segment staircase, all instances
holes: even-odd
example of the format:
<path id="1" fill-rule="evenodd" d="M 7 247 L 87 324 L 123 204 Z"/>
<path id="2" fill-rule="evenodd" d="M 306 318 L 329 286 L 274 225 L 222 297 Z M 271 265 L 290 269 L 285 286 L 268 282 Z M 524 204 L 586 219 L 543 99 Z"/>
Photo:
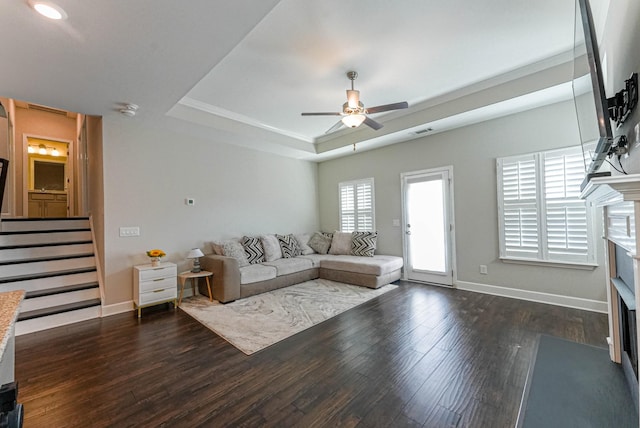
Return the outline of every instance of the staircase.
<path id="1" fill-rule="evenodd" d="M 101 317 L 101 296 L 89 218 L 81 218 L 32 219 L 3 219 L 1 224 L 0 239 L 0 291 L 25 290 L 27 294 L 22 304 L 16 327 L 16 335 L 20 335 L 94 318 Z"/>

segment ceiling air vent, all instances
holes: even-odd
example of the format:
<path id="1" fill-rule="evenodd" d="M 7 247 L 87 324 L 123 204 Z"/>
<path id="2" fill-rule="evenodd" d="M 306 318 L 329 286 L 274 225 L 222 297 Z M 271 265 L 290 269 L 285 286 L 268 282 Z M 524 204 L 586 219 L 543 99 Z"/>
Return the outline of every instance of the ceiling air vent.
<path id="1" fill-rule="evenodd" d="M 416 131 L 414 133 L 415 135 L 419 135 L 427 133 L 433 131 L 433 128 L 429 127 L 428 128 L 424 128 Z"/>

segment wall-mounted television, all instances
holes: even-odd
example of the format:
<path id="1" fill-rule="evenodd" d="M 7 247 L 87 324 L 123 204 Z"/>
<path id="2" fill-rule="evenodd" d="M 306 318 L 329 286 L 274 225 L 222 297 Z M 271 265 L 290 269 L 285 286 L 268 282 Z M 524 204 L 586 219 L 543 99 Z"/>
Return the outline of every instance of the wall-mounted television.
<path id="1" fill-rule="evenodd" d="M 573 88 L 576 111 L 581 141 L 585 155 L 585 171 L 587 175 L 584 185 L 589 180 L 589 174 L 594 174 L 599 171 L 611 148 L 613 140 L 613 136 L 608 108 L 608 100 L 605 93 L 603 74 L 592 13 L 589 4 L 589 0 L 576 0 L 575 15 Z M 592 151 L 587 148 L 596 146 Z"/>

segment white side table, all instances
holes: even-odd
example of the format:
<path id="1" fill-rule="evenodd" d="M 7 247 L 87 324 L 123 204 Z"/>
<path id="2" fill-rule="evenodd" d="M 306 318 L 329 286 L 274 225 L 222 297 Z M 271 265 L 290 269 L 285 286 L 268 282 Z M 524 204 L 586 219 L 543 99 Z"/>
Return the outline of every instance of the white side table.
<path id="1" fill-rule="evenodd" d="M 180 295 L 178 301 L 178 305 L 180 305 L 183 294 L 184 289 L 187 279 L 191 279 L 192 285 L 193 294 L 195 297 L 195 287 L 196 279 L 204 277 L 206 281 L 208 290 L 209 298 L 211 302 L 213 301 L 212 292 L 211 286 L 209 278 L 213 276 L 212 272 L 202 270 L 199 272 L 195 272 L 187 271 L 183 272 L 178 275 L 178 279 L 181 287 L 180 291 Z"/>
<path id="2" fill-rule="evenodd" d="M 137 309 L 139 319 L 141 316 L 141 308 L 168 302 L 173 302 L 176 308 L 177 289 L 176 285 L 177 265 L 169 262 L 164 262 L 155 267 L 149 264 L 134 266 L 133 274 L 134 278 L 134 303 Z"/>

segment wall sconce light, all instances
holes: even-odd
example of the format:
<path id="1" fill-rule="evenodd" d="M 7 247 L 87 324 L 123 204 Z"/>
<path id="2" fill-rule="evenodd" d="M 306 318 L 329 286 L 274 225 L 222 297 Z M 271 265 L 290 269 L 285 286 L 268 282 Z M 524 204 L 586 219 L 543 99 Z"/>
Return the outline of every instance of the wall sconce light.
<path id="1" fill-rule="evenodd" d="M 28 149 L 27 150 L 29 154 L 33 154 L 37 153 L 41 155 L 50 155 L 55 157 L 60 156 L 60 151 L 55 147 L 49 147 L 43 144 L 41 144 L 37 146 L 32 145 L 28 145 Z"/>

